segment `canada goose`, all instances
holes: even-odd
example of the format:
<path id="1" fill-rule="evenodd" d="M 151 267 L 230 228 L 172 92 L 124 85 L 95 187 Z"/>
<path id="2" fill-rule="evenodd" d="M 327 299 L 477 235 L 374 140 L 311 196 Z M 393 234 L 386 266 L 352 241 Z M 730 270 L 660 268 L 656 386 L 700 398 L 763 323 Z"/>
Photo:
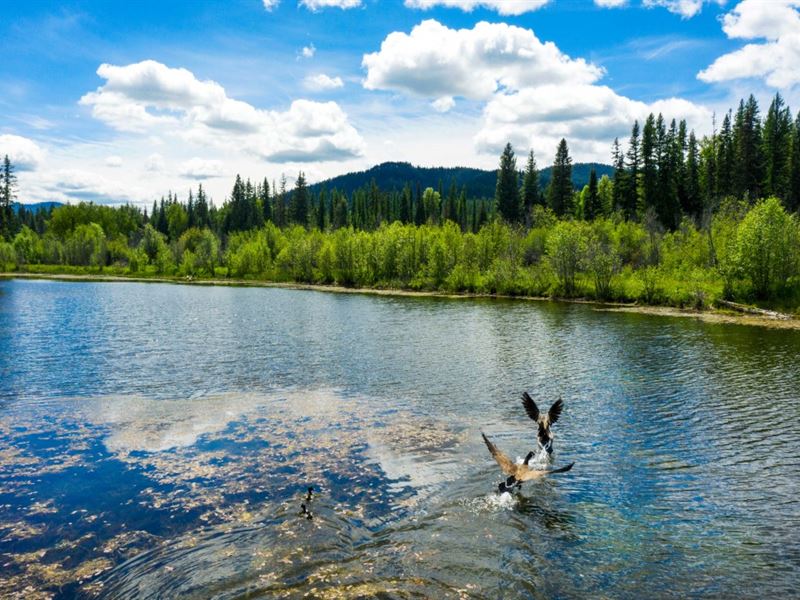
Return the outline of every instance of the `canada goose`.
<path id="1" fill-rule="evenodd" d="M 563 409 L 563 400 L 560 398 L 552 405 L 547 413 L 541 413 L 536 404 L 526 391 L 522 395 L 523 405 L 529 417 L 538 424 L 537 439 L 539 446 L 547 452 L 548 456 L 552 454 L 553 450 L 553 440 L 554 436 L 550 430 L 551 425 L 557 421 Z"/>
<path id="2" fill-rule="evenodd" d="M 313 486 L 309 486 L 307 489 L 306 500 L 306 502 L 310 502 L 312 500 Z"/>
<path id="3" fill-rule="evenodd" d="M 305 516 L 307 520 L 312 520 L 313 516 L 311 512 L 307 509 L 307 507 L 305 503 L 301 503 L 301 511 L 300 516 Z"/>
<path id="4" fill-rule="evenodd" d="M 509 476 L 505 482 L 501 482 L 498 487 L 500 492 L 509 491 L 515 487 L 521 487 L 522 482 L 536 479 L 553 474 L 566 472 L 570 470 L 574 464 L 574 462 L 564 467 L 556 469 L 532 469 L 527 465 L 534 453 L 530 451 L 522 464 L 517 464 L 501 451 L 482 433 L 481 434 L 487 447 L 495 460 L 505 474 Z"/>

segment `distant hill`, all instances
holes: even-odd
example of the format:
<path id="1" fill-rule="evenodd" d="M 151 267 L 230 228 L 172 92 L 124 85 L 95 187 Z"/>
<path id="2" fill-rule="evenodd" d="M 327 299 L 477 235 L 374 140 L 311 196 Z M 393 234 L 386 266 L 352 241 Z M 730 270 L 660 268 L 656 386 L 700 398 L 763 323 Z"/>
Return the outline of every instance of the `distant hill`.
<path id="1" fill-rule="evenodd" d="M 58 207 L 63 205 L 63 203 L 54 201 L 50 201 L 46 202 L 42 202 L 27 204 L 23 204 L 16 202 L 11 205 L 14 212 L 18 214 L 21 206 L 25 208 L 28 211 L 36 212 L 40 210 L 47 210 Z"/>
<path id="2" fill-rule="evenodd" d="M 458 188 L 466 186 L 469 197 L 493 197 L 495 193 L 496 177 L 496 170 L 484 170 L 467 167 L 418 167 L 405 162 L 387 162 L 375 166 L 365 171 L 344 174 L 309 186 L 314 192 L 325 186 L 328 190 L 337 189 L 349 195 L 355 190 L 369 184 L 374 179 L 379 188 L 386 191 L 402 189 L 407 183 L 414 189 L 418 182 L 421 188 L 431 187 L 436 189 L 441 181 L 445 194 L 454 179 Z M 573 165 L 572 177 L 574 188 L 581 189 L 588 181 L 591 169 L 595 169 L 599 178 L 604 175 L 613 176 L 613 166 L 597 163 L 578 163 Z M 540 185 L 544 190 L 548 184 L 551 176 L 552 166 L 540 170 Z"/>

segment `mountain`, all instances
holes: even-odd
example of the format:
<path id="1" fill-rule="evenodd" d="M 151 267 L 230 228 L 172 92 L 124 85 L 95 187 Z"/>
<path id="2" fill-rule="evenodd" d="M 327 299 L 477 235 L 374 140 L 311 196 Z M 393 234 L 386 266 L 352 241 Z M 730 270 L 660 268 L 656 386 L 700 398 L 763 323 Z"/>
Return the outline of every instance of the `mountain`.
<path id="1" fill-rule="evenodd" d="M 17 202 L 11 204 L 13 212 L 19 214 L 20 207 L 24 207 L 26 211 L 37 212 L 40 210 L 49 210 L 63 205 L 63 203 L 54 201 L 49 201 L 47 202 L 41 202 L 28 204 L 24 204 Z"/>
<path id="2" fill-rule="evenodd" d="M 310 189 L 316 192 L 324 186 L 329 190 L 337 189 L 350 195 L 355 190 L 370 184 L 373 179 L 381 190 L 400 190 L 408 183 L 413 189 L 419 184 L 422 189 L 429 187 L 437 189 L 440 181 L 445 194 L 454 179 L 458 188 L 465 186 L 470 197 L 480 197 L 489 198 L 494 197 L 496 182 L 496 170 L 484 170 L 467 167 L 418 167 L 405 162 L 387 162 L 375 166 L 365 171 L 355 172 L 342 175 L 311 185 Z M 599 178 L 604 175 L 613 176 L 613 166 L 597 163 L 578 163 L 573 165 L 572 176 L 574 188 L 580 189 L 588 182 L 590 171 L 594 167 Z M 551 175 L 552 167 L 546 167 L 540 171 L 540 184 L 543 190 L 548 185 Z"/>

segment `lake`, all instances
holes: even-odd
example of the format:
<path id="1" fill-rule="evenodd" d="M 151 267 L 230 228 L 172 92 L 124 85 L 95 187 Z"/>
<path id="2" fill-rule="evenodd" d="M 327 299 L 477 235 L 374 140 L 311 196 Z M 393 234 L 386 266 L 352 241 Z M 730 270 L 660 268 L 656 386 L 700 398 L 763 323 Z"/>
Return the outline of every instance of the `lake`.
<path id="1" fill-rule="evenodd" d="M 800 587 L 800 332 L 597 310 L 588 305 L 502 300 L 395 297 L 278 289 L 0 279 L 0 597 L 204 598 L 313 597 L 323 598 L 798 597 Z M 514 496 L 495 494 L 502 475 L 480 439 L 481 430 L 512 457 L 523 456 L 535 446 L 535 430 L 519 400 L 526 389 L 544 410 L 561 395 L 566 408 L 555 426 L 555 465 L 576 462 L 571 472 L 527 484 Z M 307 486 L 314 486 L 311 521 L 298 515 Z"/>

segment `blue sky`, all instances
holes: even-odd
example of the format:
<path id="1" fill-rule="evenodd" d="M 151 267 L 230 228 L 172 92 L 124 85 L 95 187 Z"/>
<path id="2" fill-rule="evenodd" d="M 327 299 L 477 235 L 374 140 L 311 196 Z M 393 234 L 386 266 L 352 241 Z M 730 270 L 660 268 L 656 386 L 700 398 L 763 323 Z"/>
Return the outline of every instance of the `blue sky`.
<path id="1" fill-rule="evenodd" d="M 799 109 L 800 49 L 794 41 L 800 33 L 800 0 L 745 0 L 741 2 L 690 0 L 402 0 L 230 0 L 225 2 L 111 1 L 29 2 L 7 3 L 0 27 L 0 154 L 8 153 L 18 167 L 21 201 L 45 200 L 147 203 L 171 190 L 182 194 L 202 182 L 220 204 L 237 173 L 256 179 L 294 178 L 300 169 L 313 181 L 395 159 L 425 165 L 467 165 L 493 169 L 501 146 L 511 140 L 520 155 L 533 148 L 541 165 L 550 164 L 559 137 L 566 137 L 575 160 L 608 161 L 613 137 L 626 138 L 633 120 L 661 110 L 667 118 L 685 118 L 700 136 L 711 131 L 711 114 L 724 112 L 746 94 L 755 93 L 764 109 L 777 90 Z"/>

